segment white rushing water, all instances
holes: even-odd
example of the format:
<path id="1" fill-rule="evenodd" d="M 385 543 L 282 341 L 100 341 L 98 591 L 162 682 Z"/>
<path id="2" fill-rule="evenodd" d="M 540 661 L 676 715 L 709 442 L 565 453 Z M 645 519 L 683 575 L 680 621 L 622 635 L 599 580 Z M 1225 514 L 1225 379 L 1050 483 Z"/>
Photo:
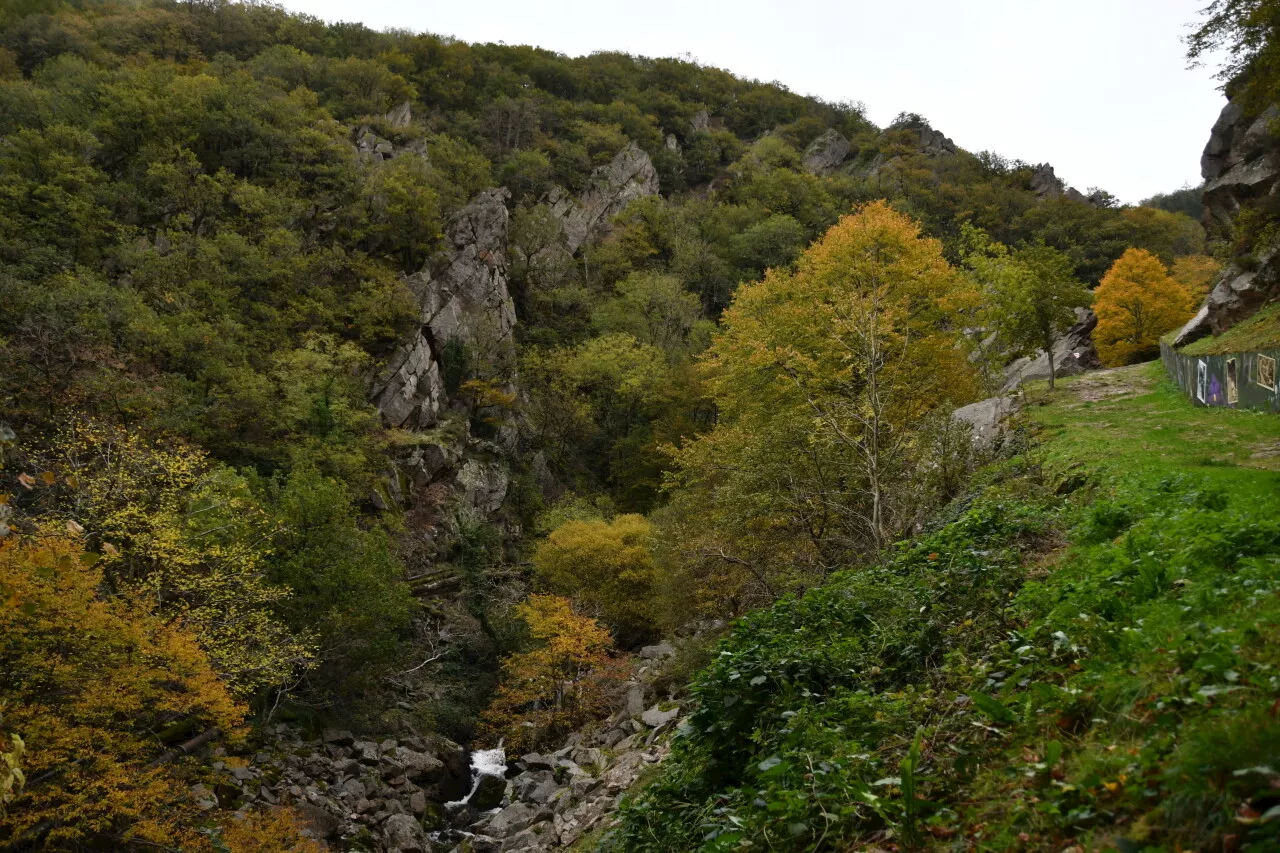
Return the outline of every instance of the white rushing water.
<path id="1" fill-rule="evenodd" d="M 453 805 L 459 805 L 468 801 L 478 787 L 481 777 L 485 775 L 503 777 L 507 768 L 504 748 L 500 742 L 498 747 L 492 749 L 473 751 L 471 755 L 471 765 L 472 786 L 466 796 L 459 800 L 446 803 L 446 806 Z"/>

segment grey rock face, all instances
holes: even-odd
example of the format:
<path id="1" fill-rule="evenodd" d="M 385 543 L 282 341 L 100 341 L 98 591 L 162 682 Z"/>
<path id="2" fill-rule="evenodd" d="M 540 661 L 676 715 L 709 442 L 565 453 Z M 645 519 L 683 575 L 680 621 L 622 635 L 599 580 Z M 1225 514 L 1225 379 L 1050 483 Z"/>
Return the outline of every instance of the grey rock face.
<path id="1" fill-rule="evenodd" d="M 1205 210 L 1203 223 L 1211 238 L 1231 239 L 1235 220 L 1244 206 L 1280 192 L 1280 106 L 1272 105 L 1257 116 L 1247 117 L 1238 103 L 1227 103 L 1215 124 L 1201 158 L 1202 175 L 1206 182 L 1203 195 Z M 1218 334 L 1247 318 L 1267 303 L 1280 297 L 1280 243 L 1254 247 L 1250 260 L 1246 264 L 1232 263 L 1223 270 L 1199 311 L 1179 332 L 1175 343 L 1186 344 L 1211 333 Z"/>
<path id="2" fill-rule="evenodd" d="M 1056 176 L 1053 166 L 1047 163 L 1043 163 L 1036 166 L 1032 175 L 1029 188 L 1041 199 L 1051 199 L 1060 197 L 1066 189 L 1064 182 Z"/>
<path id="3" fill-rule="evenodd" d="M 1035 167 L 1028 186 L 1037 196 L 1041 200 L 1049 200 L 1065 197 L 1071 200 L 1097 207 L 1101 206 L 1104 196 L 1100 191 L 1087 196 L 1070 186 L 1056 176 L 1053 166 L 1047 163 L 1042 163 Z"/>
<path id="4" fill-rule="evenodd" d="M 920 128 L 920 150 L 927 155 L 937 157 L 951 155 L 957 153 L 957 148 L 952 140 L 939 131 L 926 125 Z"/>
<path id="5" fill-rule="evenodd" d="M 445 349 L 452 341 L 482 360 L 510 362 L 513 350 L 512 333 L 516 320 L 514 304 L 507 288 L 505 252 L 509 217 L 505 206 L 506 190 L 498 189 L 483 191 L 453 217 L 446 231 L 447 248 L 408 281 L 418 299 L 423 323 L 416 334 L 399 349 L 375 384 L 370 397 L 387 425 L 421 430 L 433 426 L 448 400 L 442 374 Z"/>
<path id="6" fill-rule="evenodd" d="M 1020 403 L 1016 397 L 997 397 L 974 403 L 956 410 L 952 415 L 956 420 L 970 424 L 973 429 L 972 437 L 975 445 L 984 446 L 990 445 L 1003 432 L 1005 420 L 1019 409 Z"/>
<path id="7" fill-rule="evenodd" d="M 1092 332 L 1097 324 L 1097 317 L 1089 309 L 1077 308 L 1077 322 L 1058 340 L 1053 349 L 1054 374 L 1059 377 L 1076 375 L 1102 366 L 1092 340 Z M 1035 357 L 1018 359 L 1006 368 L 1002 393 L 1008 393 L 1027 381 L 1049 379 L 1049 357 L 1041 350 Z"/>
<path id="8" fill-rule="evenodd" d="M 709 130 L 710 126 L 710 114 L 705 110 L 701 110 L 696 113 L 691 121 L 691 127 L 693 132 L 705 132 Z"/>
<path id="9" fill-rule="evenodd" d="M 406 101 L 388 112 L 385 117 L 387 124 L 394 128 L 403 128 L 408 126 L 411 122 L 412 116 L 410 101 Z"/>
<path id="10" fill-rule="evenodd" d="M 505 499 L 509 485 L 509 477 L 505 467 L 495 462 L 485 462 L 475 458 L 467 460 L 457 474 L 457 482 L 462 490 L 464 503 L 485 515 L 489 515 L 497 511 Z"/>
<path id="11" fill-rule="evenodd" d="M 576 252 L 587 241 L 603 233 L 608 225 L 608 220 L 638 198 L 657 194 L 659 190 L 658 176 L 649 155 L 632 142 L 616 155 L 610 163 L 596 169 L 591 176 L 587 190 L 576 201 L 557 188 L 548 198 L 552 211 L 562 220 L 566 245 L 570 253 Z"/>
<path id="12" fill-rule="evenodd" d="M 806 170 L 818 175 L 827 174 L 838 167 L 846 158 L 850 150 L 850 142 L 838 130 L 831 128 L 815 139 L 806 149 L 803 156 L 803 163 Z"/>
<path id="13" fill-rule="evenodd" d="M 625 711 L 628 717 L 638 716 L 645 710 L 644 706 L 646 690 L 644 686 L 637 682 L 630 682 L 627 686 L 625 697 Z"/>

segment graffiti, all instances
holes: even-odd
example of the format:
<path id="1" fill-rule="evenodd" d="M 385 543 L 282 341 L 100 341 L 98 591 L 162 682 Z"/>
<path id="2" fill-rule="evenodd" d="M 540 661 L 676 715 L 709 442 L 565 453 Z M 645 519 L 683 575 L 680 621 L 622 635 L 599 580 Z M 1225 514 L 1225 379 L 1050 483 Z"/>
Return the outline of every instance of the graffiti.
<path id="1" fill-rule="evenodd" d="M 1277 386 L 1276 363 L 1280 356 L 1280 350 L 1194 357 L 1180 354 L 1166 343 L 1161 346 L 1161 358 L 1171 380 L 1198 405 L 1217 407 L 1247 408 L 1280 414 L 1280 390 Z"/>

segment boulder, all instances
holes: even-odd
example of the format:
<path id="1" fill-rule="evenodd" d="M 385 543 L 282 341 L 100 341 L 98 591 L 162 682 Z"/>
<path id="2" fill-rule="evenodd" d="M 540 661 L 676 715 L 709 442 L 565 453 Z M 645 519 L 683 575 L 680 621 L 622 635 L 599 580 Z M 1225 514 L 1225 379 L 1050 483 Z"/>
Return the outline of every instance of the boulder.
<path id="1" fill-rule="evenodd" d="M 529 753 L 521 756 L 520 761 L 527 770 L 552 770 L 556 765 L 556 759 L 550 756 L 546 756 L 538 753 Z"/>
<path id="2" fill-rule="evenodd" d="M 384 760 L 402 769 L 403 773 L 408 779 L 416 782 L 439 783 L 446 776 L 444 763 L 433 755 L 423 752 L 417 752 L 400 745 L 388 753 Z"/>
<path id="3" fill-rule="evenodd" d="M 487 811 L 499 807 L 503 800 L 506 790 L 506 780 L 501 776 L 482 774 L 477 779 L 473 790 L 467 799 L 467 803 L 479 811 Z"/>
<path id="4" fill-rule="evenodd" d="M 957 420 L 968 424 L 973 428 L 972 438 L 975 445 L 987 446 L 994 442 L 1003 432 L 1006 419 L 1020 408 L 1021 402 L 1016 397 L 995 397 L 965 406 L 955 411 L 952 416 Z"/>
<path id="5" fill-rule="evenodd" d="M 564 790 L 554 779 L 547 779 L 540 782 L 529 790 L 523 798 L 527 801 L 539 805 L 545 805 L 551 802 L 560 793 Z"/>
<path id="6" fill-rule="evenodd" d="M 488 820 L 485 826 L 486 834 L 496 837 L 503 838 L 517 833 L 548 816 L 541 808 L 524 802 L 517 802 L 508 806 Z"/>
<path id="7" fill-rule="evenodd" d="M 322 735 L 322 739 L 325 744 L 330 744 L 336 746 L 351 746 L 355 741 L 355 736 L 350 732 L 345 730 L 325 729 Z"/>
<path id="8" fill-rule="evenodd" d="M 383 846 L 390 853 L 430 853 L 431 845 L 418 821 L 407 814 L 392 814 L 383 825 Z"/>
<path id="9" fill-rule="evenodd" d="M 1102 365 L 1092 340 L 1092 333 L 1097 324 L 1097 317 L 1092 311 L 1082 308 L 1076 308 L 1077 321 L 1053 346 L 1054 373 L 1056 377 L 1072 376 L 1091 370 L 1099 369 Z M 1005 382 L 1000 391 L 1007 395 L 1024 382 L 1049 379 L 1049 357 L 1044 351 L 1039 351 L 1034 357 L 1018 359 L 1005 368 Z"/>
<path id="10" fill-rule="evenodd" d="M 803 162 L 805 169 L 814 174 L 825 175 L 836 169 L 846 159 L 851 147 L 848 138 L 832 127 L 815 139 L 806 149 L 803 156 Z"/>
<path id="11" fill-rule="evenodd" d="M 638 716 L 644 712 L 644 706 L 646 695 L 646 691 L 644 685 L 634 681 L 627 684 L 625 696 L 625 713 L 630 717 Z"/>
<path id="12" fill-rule="evenodd" d="M 645 646 L 640 649 L 639 654 L 640 657 L 647 660 L 655 660 L 672 657 L 676 654 L 675 649 L 668 643 L 664 642 L 655 645 Z"/>
<path id="13" fill-rule="evenodd" d="M 292 804 L 292 809 L 299 818 L 305 830 L 318 839 L 330 839 L 337 835 L 341 827 L 341 820 L 322 806 L 304 801 Z"/>
<path id="14" fill-rule="evenodd" d="M 641 715 L 641 720 L 648 726 L 652 728 L 660 728 L 672 722 L 679 717 L 680 711 L 679 707 L 674 707 L 669 710 L 662 710 L 660 705 L 655 705 Z"/>

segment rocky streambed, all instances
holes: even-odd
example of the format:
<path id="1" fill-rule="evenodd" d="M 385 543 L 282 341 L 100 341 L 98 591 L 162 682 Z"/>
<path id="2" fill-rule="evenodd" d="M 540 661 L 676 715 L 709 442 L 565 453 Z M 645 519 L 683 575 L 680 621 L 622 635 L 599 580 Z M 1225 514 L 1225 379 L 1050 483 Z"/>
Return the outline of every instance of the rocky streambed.
<path id="1" fill-rule="evenodd" d="M 628 694 L 626 706 L 593 728 L 573 734 L 557 751 L 508 757 L 501 748 L 471 752 L 443 738 L 408 737 L 378 741 L 362 739 L 347 731 L 327 730 L 319 740 L 305 740 L 299 730 L 278 724 L 265 733 L 264 746 L 252 756 L 219 756 L 213 765 L 219 781 L 213 786 L 199 785 L 193 790 L 206 808 L 283 804 L 293 807 L 305 822 L 310 834 L 335 849 L 406 853 L 488 853 L 549 850 L 572 845 L 589 832 L 606 826 L 620 798 L 666 755 L 681 712 L 677 706 L 660 704 L 644 709 L 644 689 L 637 683 Z"/>

